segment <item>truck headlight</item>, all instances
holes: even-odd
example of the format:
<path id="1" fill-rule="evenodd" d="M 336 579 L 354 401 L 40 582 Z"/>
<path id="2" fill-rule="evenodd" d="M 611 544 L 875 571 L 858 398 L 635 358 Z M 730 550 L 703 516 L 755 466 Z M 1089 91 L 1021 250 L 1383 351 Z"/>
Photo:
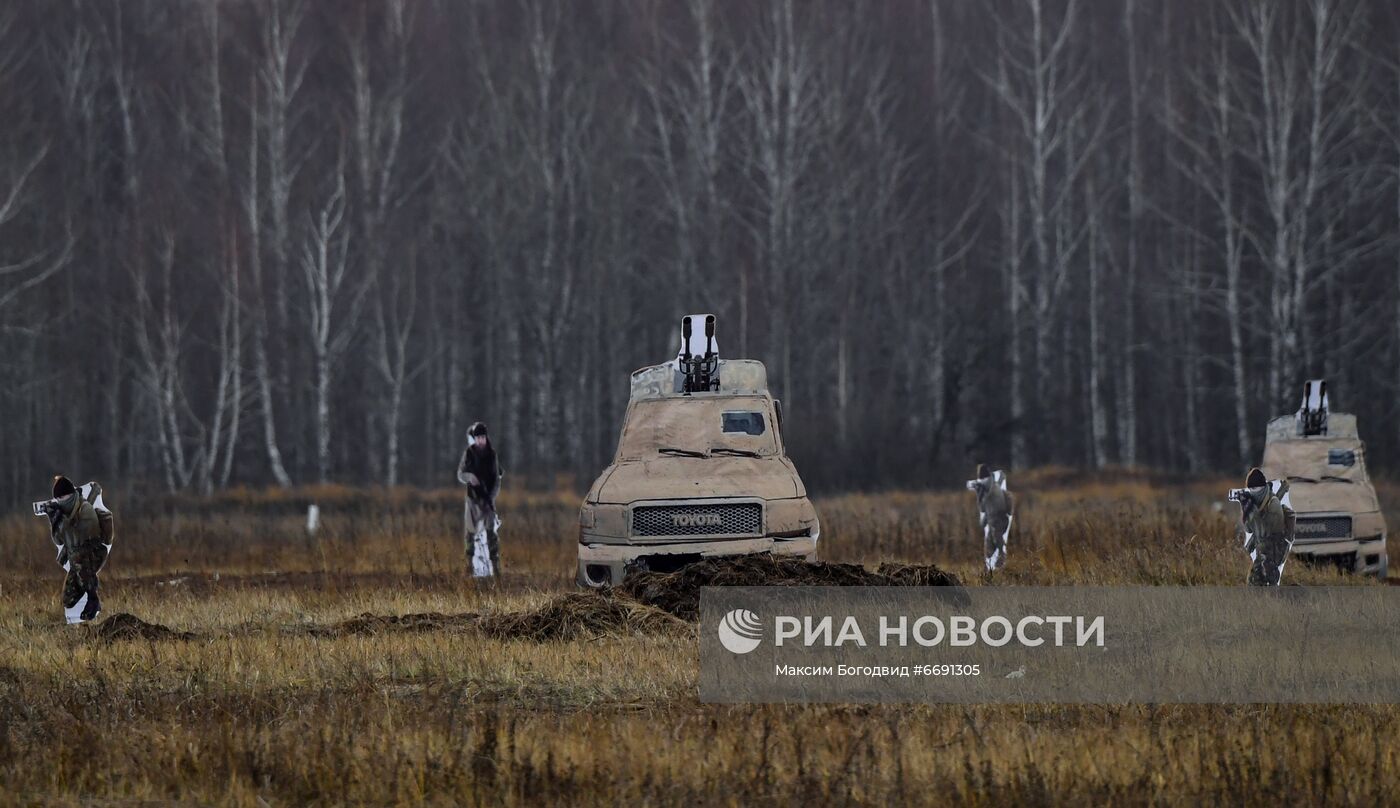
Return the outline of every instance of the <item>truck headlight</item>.
<path id="1" fill-rule="evenodd" d="M 585 503 L 580 510 L 579 519 L 579 526 L 594 535 L 618 538 L 626 537 L 626 506 L 614 504 Z"/>
<path id="2" fill-rule="evenodd" d="M 766 506 L 766 529 L 769 534 L 782 534 L 808 531 L 816 522 L 816 512 L 808 499 L 769 500 Z"/>

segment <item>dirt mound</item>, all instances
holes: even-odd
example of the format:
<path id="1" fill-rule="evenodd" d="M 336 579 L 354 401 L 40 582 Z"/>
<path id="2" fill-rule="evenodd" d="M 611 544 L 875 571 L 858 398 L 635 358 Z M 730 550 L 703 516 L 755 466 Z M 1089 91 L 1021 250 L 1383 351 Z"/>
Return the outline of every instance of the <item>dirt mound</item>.
<path id="1" fill-rule="evenodd" d="M 524 639 L 536 641 L 566 640 L 581 637 L 626 634 L 665 634 L 689 631 L 687 624 L 662 610 L 618 596 L 609 590 L 570 593 L 555 598 L 536 610 L 515 614 L 486 615 L 481 618 L 478 627 L 486 635 L 501 639 Z"/>
<path id="2" fill-rule="evenodd" d="M 701 560 L 672 573 L 634 572 L 626 577 L 618 589 L 628 597 L 686 620 L 698 619 L 700 587 L 709 586 L 935 586 L 960 587 L 961 583 L 957 577 L 932 565 L 908 565 L 884 564 L 874 573 L 859 565 L 821 562 L 810 563 L 797 558 L 768 555 L 750 555 Z M 958 595 L 966 599 L 959 588 Z"/>
<path id="3" fill-rule="evenodd" d="M 907 586 L 946 586 L 957 587 L 962 584 L 956 575 L 942 570 L 933 565 L 903 565 L 886 562 L 880 565 L 875 574 L 888 579 L 884 585 Z"/>
<path id="4" fill-rule="evenodd" d="M 399 615 L 376 615 L 367 613 L 335 624 L 309 629 L 311 636 L 331 637 L 398 632 L 459 631 L 476 631 L 496 639 L 518 639 L 542 642 L 608 635 L 673 633 L 688 630 L 687 625 L 664 611 L 617 596 L 609 591 L 585 591 L 566 594 L 553 599 L 537 609 L 517 613 L 481 614 L 471 613 L 456 614 L 426 613 Z"/>
<path id="5" fill-rule="evenodd" d="M 198 637 L 194 633 L 176 631 L 162 625 L 149 623 L 128 613 L 116 613 L 95 626 L 96 637 L 103 642 L 111 642 L 125 640 L 192 640 Z"/>
<path id="6" fill-rule="evenodd" d="M 449 631 L 474 627 L 479 617 L 474 613 L 450 615 L 433 612 L 401 615 L 376 615 L 367 613 L 327 626 L 321 626 L 308 630 L 312 636 L 337 637 L 354 635 L 399 632 Z"/>

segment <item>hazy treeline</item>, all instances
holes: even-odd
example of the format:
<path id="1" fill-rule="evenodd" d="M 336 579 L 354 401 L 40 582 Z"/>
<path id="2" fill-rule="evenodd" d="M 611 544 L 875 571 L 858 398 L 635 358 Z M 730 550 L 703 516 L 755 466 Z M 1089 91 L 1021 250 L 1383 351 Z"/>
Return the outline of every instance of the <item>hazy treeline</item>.
<path id="1" fill-rule="evenodd" d="M 1338 406 L 1359 413 L 1377 464 L 1400 449 L 1400 28 L 1393 5 L 1380 0 L 830 1 L 606 0 L 602 2 L 19 0 L 0 9 L 0 497 L 14 503 L 40 492 L 49 473 L 202 491 L 232 484 L 344 482 L 448 484 L 467 424 L 487 420 L 511 474 L 591 473 L 612 453 L 631 369 L 672 356 L 680 314 L 716 311 L 724 354 L 764 359 L 787 412 L 789 445 L 809 483 L 827 488 L 965 479 L 975 461 L 1237 470 L 1260 451 L 1265 417 L 1295 408 L 1301 379 L 1325 374 Z"/>

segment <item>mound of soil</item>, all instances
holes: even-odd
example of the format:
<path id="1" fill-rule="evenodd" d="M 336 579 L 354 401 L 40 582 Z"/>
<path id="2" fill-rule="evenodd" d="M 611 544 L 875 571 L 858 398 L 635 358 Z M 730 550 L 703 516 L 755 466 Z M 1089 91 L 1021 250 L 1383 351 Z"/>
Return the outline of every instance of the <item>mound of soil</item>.
<path id="1" fill-rule="evenodd" d="M 339 637 L 354 635 L 401 632 L 447 631 L 473 627 L 477 623 L 478 615 L 474 613 L 450 615 L 434 612 L 402 615 L 378 615 L 367 613 L 331 625 L 312 628 L 307 632 L 314 636 Z"/>
<path id="2" fill-rule="evenodd" d="M 479 615 L 475 613 L 452 614 L 424 613 L 401 615 L 377 615 L 368 613 L 331 625 L 312 628 L 308 631 L 312 636 L 333 637 L 394 632 L 475 631 L 496 639 L 519 639 L 541 642 L 600 636 L 630 634 L 661 634 L 685 631 L 689 628 L 684 622 L 661 610 L 620 597 L 609 591 L 586 591 L 566 594 L 552 599 L 540 608 L 523 612 Z"/>
<path id="3" fill-rule="evenodd" d="M 917 586 L 962 586 L 956 575 L 942 570 L 934 565 L 904 565 L 885 562 L 879 566 L 875 574 L 887 579 L 885 583 L 872 585 Z"/>
<path id="4" fill-rule="evenodd" d="M 94 629 L 99 640 L 105 642 L 128 640 L 192 640 L 198 637 L 194 633 L 176 631 L 162 625 L 149 623 L 128 613 L 117 613 L 98 624 Z"/>
<path id="5" fill-rule="evenodd" d="M 553 599 L 538 609 L 522 613 L 481 616 L 478 627 L 485 635 L 500 639 L 523 639 L 535 641 L 567 640 L 582 637 L 627 634 L 667 634 L 689 631 L 688 625 L 665 611 L 621 597 L 608 590 L 569 593 Z"/>
<path id="6" fill-rule="evenodd" d="M 874 573 L 859 565 L 821 562 L 810 563 L 798 558 L 769 555 L 750 555 L 705 559 L 669 573 L 642 571 L 630 573 L 619 587 L 621 592 L 640 603 L 655 607 L 684 620 L 698 620 L 700 588 L 707 586 L 934 586 L 961 587 L 957 576 L 931 565 L 910 565 L 884 564 Z"/>

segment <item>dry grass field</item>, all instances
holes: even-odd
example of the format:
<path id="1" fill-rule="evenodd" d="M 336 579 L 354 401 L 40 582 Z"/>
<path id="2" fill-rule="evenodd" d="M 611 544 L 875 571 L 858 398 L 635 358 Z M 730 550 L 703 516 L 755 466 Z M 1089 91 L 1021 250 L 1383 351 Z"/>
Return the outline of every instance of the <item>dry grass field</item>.
<path id="1" fill-rule="evenodd" d="M 1378 804 L 1400 802 L 1400 708 L 1264 706 L 719 707 L 698 703 L 695 627 L 617 598 L 571 598 L 575 496 L 507 494 L 502 504 L 505 576 L 498 588 L 477 587 L 463 576 L 457 492 L 323 490 L 229 493 L 210 500 L 155 500 L 127 509 L 114 491 L 119 541 L 104 576 L 105 617 L 124 613 L 171 630 L 167 635 L 134 622 L 62 627 L 56 602 L 60 579 L 41 521 L 20 514 L 0 521 L 0 802 L 15 804 L 105 804 L 154 801 L 244 805 L 449 803 L 481 805 L 586 802 L 742 804 L 952 802 L 990 805 L 1076 803 Z M 1227 514 L 1213 507 L 1228 482 L 1042 471 L 1012 479 L 1020 510 L 1007 572 L 982 576 L 971 495 L 961 492 L 854 495 L 820 500 L 825 559 L 871 565 L 891 561 L 935 563 L 973 584 L 1239 584 L 1247 571 Z M 1362 583 L 1326 570 L 1290 565 L 1285 576 L 1292 583 Z M 303 531 L 305 504 L 314 498 L 325 513 L 318 539 Z M 1391 526 L 1400 526 L 1400 487 L 1382 490 Z"/>

